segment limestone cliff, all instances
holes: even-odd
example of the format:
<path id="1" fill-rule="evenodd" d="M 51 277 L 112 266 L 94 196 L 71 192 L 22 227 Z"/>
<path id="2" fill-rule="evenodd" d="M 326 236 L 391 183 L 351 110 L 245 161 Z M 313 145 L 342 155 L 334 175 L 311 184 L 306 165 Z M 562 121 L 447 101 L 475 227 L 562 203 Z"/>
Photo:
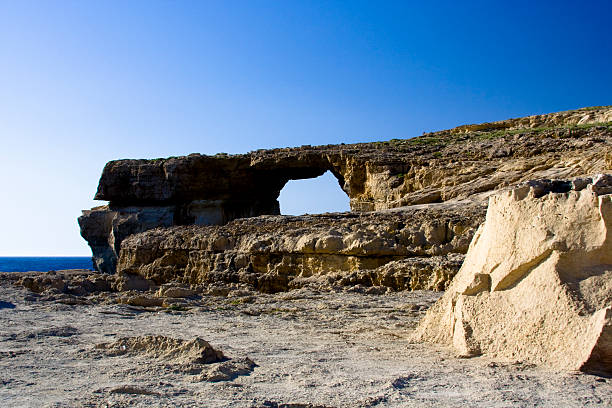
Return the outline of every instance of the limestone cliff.
<path id="1" fill-rule="evenodd" d="M 594 177 L 552 182 L 532 182 L 491 196 L 485 222 L 479 229 L 471 244 L 462 268 L 443 297 L 432 307 L 419 325 L 414 340 L 437 342 L 453 346 L 460 355 L 469 356 L 482 353 L 508 360 L 521 360 L 567 369 L 612 373 L 612 175 L 599 175 Z"/>
<path id="2" fill-rule="evenodd" d="M 353 212 L 377 211 L 421 204 L 478 201 L 496 189 L 531 179 L 575 176 L 598 172 L 611 167 L 610 144 L 612 140 L 612 107 L 598 107 L 484 124 L 463 126 L 410 139 L 360 144 L 319 146 L 255 151 L 247 154 L 206 156 L 194 154 L 188 156 L 151 160 L 121 160 L 109 162 L 102 173 L 96 199 L 109 201 L 109 205 L 86 211 L 79 219 L 82 234 L 91 246 L 97 268 L 105 272 L 115 272 L 122 241 L 129 236 L 155 228 L 182 225 L 223 225 L 235 219 L 263 215 L 278 215 L 279 208 L 277 199 L 280 191 L 288 180 L 316 177 L 330 170 L 349 197 Z M 474 220 L 481 216 L 476 211 Z"/>
<path id="3" fill-rule="evenodd" d="M 193 284 L 209 284 L 214 282 L 245 283 L 262 292 L 276 292 L 298 287 L 309 278 L 325 275 L 325 279 L 344 279 L 343 284 L 360 284 L 390 287 L 396 289 L 424 289 L 443 290 L 458 269 L 472 237 L 484 214 L 482 205 L 467 205 L 460 210 L 442 205 L 434 205 L 429 208 L 359 214 L 330 214 L 311 216 L 267 216 L 239 219 L 222 226 L 187 226 L 155 229 L 128 237 L 122 244 L 118 269 L 120 274 L 141 275 L 159 285 L 171 281 Z M 402 261 L 401 267 L 393 267 L 393 262 Z M 448 254 L 457 254 L 453 260 L 447 260 Z"/>

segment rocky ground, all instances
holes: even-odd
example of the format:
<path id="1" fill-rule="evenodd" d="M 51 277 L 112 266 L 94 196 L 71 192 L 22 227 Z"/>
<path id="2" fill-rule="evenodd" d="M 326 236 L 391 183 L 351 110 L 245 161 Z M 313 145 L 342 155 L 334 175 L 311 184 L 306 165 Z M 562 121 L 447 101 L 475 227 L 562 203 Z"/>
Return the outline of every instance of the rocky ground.
<path id="1" fill-rule="evenodd" d="M 118 160 L 106 164 L 95 197 L 110 203 L 87 211 L 79 219 L 82 236 L 89 242 L 98 273 L 82 271 L 51 273 L 0 273 L 0 406 L 103 407 L 141 406 L 212 407 L 566 407 L 612 406 L 612 378 L 556 369 L 543 358 L 538 367 L 516 358 L 520 354 L 460 353 L 445 344 L 418 343 L 416 324 L 442 293 L 423 289 L 447 290 L 485 214 L 487 196 L 521 183 L 521 201 L 527 193 L 535 209 L 518 213 L 532 215 L 544 208 L 539 198 L 547 192 L 576 198 L 588 183 L 594 195 L 608 195 L 611 191 L 594 191 L 603 176 L 588 180 L 574 177 L 605 172 L 612 168 L 612 106 L 590 108 L 461 127 L 415 138 L 363 144 L 264 150 L 241 155 L 189 156 L 149 160 Z M 498 263 L 509 259 L 505 246 L 517 242 L 550 244 L 545 254 L 576 248 L 552 238 L 596 237 L 578 242 L 602 246 L 596 257 L 586 256 L 589 275 L 579 268 L 572 275 L 561 269 L 571 286 L 597 275 L 578 291 L 596 306 L 599 327 L 595 360 L 609 364 L 610 317 L 609 290 L 598 284 L 611 265 L 605 226 L 583 234 L 584 225 L 551 218 L 574 212 L 555 210 L 543 210 L 550 222 L 540 228 L 544 233 L 524 238 L 512 228 L 496 228 L 491 235 L 510 230 L 500 246 Z M 330 170 L 351 200 L 352 213 L 280 217 L 277 196 L 287 181 L 315 177 Z M 516 311 L 509 304 L 540 313 L 533 327 L 550 318 L 548 306 L 558 307 L 560 296 L 542 296 L 558 286 L 531 285 L 524 292 L 529 301 L 537 298 L 545 307 L 527 307 L 510 296 L 501 308 L 474 308 L 471 317 L 489 316 L 500 325 L 456 325 L 453 338 L 470 340 L 476 332 L 480 350 L 488 351 L 492 338 L 506 345 L 508 327 L 523 328 L 516 312 L 500 320 L 496 310 Z M 484 297 L 500 288 L 497 275 L 512 283 L 534 269 L 529 248 L 509 260 L 522 267 L 482 269 L 468 271 L 467 287 L 456 295 Z M 576 342 L 565 320 L 555 330 L 527 336 L 519 343 L 524 351 L 536 343 L 545 357 L 550 349 L 577 354 L 576 347 L 558 348 L 550 333 L 565 333 Z M 595 221 L 609 216 L 609 198 L 594 197 L 602 211 L 582 218 Z M 584 313 L 568 300 L 566 309 L 582 318 Z M 449 323 L 445 315 L 427 333 Z M 470 323 L 462 309 L 451 316 Z M 529 220 L 518 232 L 534 229 Z M 577 265 L 573 252 L 566 257 Z"/>
<path id="2" fill-rule="evenodd" d="M 143 406 L 214 407 L 465 407 L 584 407 L 612 405 L 612 379 L 579 373 L 538 368 L 518 361 L 502 362 L 483 357 L 457 360 L 450 350 L 430 345 L 410 343 L 408 339 L 418 320 L 441 293 L 425 291 L 377 292 L 357 286 L 335 291 L 318 291 L 306 288 L 275 294 L 265 294 L 234 290 L 221 296 L 197 295 L 158 306 L 138 306 L 122 303 L 122 295 L 105 292 L 68 296 L 54 289 L 38 294 L 20 286 L 3 274 L 0 286 L 0 406 L 103 407 Z"/>

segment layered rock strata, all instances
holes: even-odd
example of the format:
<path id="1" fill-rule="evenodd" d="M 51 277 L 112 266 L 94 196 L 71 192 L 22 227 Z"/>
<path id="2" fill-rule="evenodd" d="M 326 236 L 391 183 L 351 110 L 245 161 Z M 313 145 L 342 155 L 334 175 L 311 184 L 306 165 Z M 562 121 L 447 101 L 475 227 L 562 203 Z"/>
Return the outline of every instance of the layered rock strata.
<path id="1" fill-rule="evenodd" d="M 599 175 L 594 177 L 562 181 L 531 182 L 491 197 L 485 222 L 479 229 L 470 245 L 464 264 L 445 294 L 429 311 L 418 327 L 413 339 L 452 345 L 459 355 L 468 356 L 483 354 L 509 360 L 520 360 L 566 369 L 612 374 L 612 175 Z"/>
<path id="2" fill-rule="evenodd" d="M 247 284 L 262 292 L 278 292 L 310 283 L 318 277 L 331 284 L 335 282 L 346 285 L 384 286 L 396 289 L 420 289 L 443 290 L 458 270 L 473 234 L 484 217 L 485 208 L 478 204 L 466 205 L 461 211 L 441 204 L 419 209 L 358 214 L 330 214 L 311 216 L 266 216 L 235 220 L 223 226 L 186 226 L 155 229 L 131 236 L 123 241 L 118 267 L 119 275 L 138 275 L 158 285 L 172 281 L 196 285 L 218 282 Z"/>
<path id="3" fill-rule="evenodd" d="M 349 196 L 352 212 L 377 211 L 413 205 L 469 200 L 497 189 L 530 179 L 568 177 L 597 172 L 612 167 L 612 157 L 609 152 L 612 139 L 612 107 L 598 107 L 478 125 L 469 125 L 445 131 L 426 134 L 417 138 L 370 143 L 262 150 L 240 155 L 226 155 L 206 156 L 197 154 L 164 159 L 111 161 L 104 168 L 95 199 L 110 201 L 107 206 L 85 211 L 79 219 L 82 235 L 90 244 L 98 270 L 111 273 L 115 271 L 122 240 L 131 235 L 157 227 L 180 225 L 222 225 L 234 219 L 279 213 L 278 196 L 286 181 L 314 177 L 329 171 L 337 178 L 340 187 Z"/>

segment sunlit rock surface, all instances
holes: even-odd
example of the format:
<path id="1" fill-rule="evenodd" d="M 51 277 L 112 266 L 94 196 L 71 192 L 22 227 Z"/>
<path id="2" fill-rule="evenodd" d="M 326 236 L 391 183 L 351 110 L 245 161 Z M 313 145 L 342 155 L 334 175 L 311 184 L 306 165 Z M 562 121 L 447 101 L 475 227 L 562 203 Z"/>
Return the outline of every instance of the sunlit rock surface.
<path id="1" fill-rule="evenodd" d="M 485 222 L 475 235 L 462 267 L 445 294 L 429 311 L 420 324 L 413 339 L 451 345 L 459 355 L 468 356 L 484 354 L 509 360 L 520 360 L 559 368 L 611 374 L 612 367 L 612 175 L 598 175 L 590 178 L 530 182 L 491 197 Z"/>
<path id="2" fill-rule="evenodd" d="M 482 205 L 462 205 L 460 210 L 440 204 L 418 209 L 357 214 L 351 213 L 328 214 L 312 216 L 265 216 L 235 220 L 223 226 L 187 226 L 155 229 L 132 235 L 123 241 L 117 271 L 122 275 L 138 275 L 160 284 L 174 280 L 192 284 L 206 284 L 214 282 L 246 283 L 263 292 L 276 292 L 298 287 L 305 283 L 313 283 L 317 277 L 324 283 L 340 282 L 346 285 L 385 286 L 396 290 L 413 289 L 443 290 L 458 270 L 473 234 L 483 218 L 485 209 Z"/>
<path id="3" fill-rule="evenodd" d="M 257 151 L 239 155 L 204 156 L 199 154 L 155 160 L 121 160 L 108 162 L 102 174 L 95 198 L 109 201 L 107 206 L 85 211 L 79 219 L 81 233 L 90 245 L 98 271 L 115 273 L 122 241 L 132 235 L 158 227 L 194 225 L 224 225 L 234 219 L 279 214 L 278 196 L 286 181 L 316 177 L 329 170 L 350 199 L 352 212 L 361 213 L 429 204 L 454 203 L 458 213 L 462 215 L 461 205 L 477 205 L 495 190 L 528 180 L 546 178 L 564 178 L 604 171 L 612 166 L 612 158 L 610 154 L 612 107 L 598 107 L 476 125 L 467 125 L 410 139 L 346 145 L 310 146 Z M 482 219 L 482 212 L 475 211 L 472 223 Z M 385 251 L 402 256 L 386 247 L 379 256 L 384 257 Z M 378 265 L 363 265 L 374 269 Z M 271 225 L 279 222 L 271 218 Z"/>

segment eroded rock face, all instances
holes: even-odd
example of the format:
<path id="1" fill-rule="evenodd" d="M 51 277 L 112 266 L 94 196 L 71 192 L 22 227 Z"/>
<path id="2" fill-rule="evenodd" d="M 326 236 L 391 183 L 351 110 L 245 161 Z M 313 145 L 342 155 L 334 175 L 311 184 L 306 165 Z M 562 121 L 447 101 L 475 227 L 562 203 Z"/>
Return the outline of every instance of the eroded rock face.
<path id="1" fill-rule="evenodd" d="M 98 270 L 106 272 L 115 272 L 121 243 L 127 236 L 154 228 L 178 225 L 221 225 L 238 218 L 279 214 L 278 196 L 286 181 L 316 177 L 330 170 L 337 179 L 340 187 L 350 198 L 351 210 L 355 212 L 377 211 L 414 205 L 477 199 L 497 189 L 532 179 L 572 177 L 610 169 L 610 145 L 612 141 L 612 107 L 600 107 L 469 126 L 427 134 L 417 138 L 370 143 L 262 150 L 240 155 L 226 155 L 206 156 L 197 154 L 164 159 L 111 161 L 104 168 L 95 199 L 110 201 L 108 206 L 85 211 L 79 219 L 81 233 L 90 245 Z"/>
<path id="2" fill-rule="evenodd" d="M 230 206 L 238 213 L 234 218 L 249 216 L 250 209 L 258 207 L 263 211 L 252 215 L 274 214 L 279 210 L 275 203 L 280 191 L 287 181 L 321 176 L 325 171 L 331 171 L 351 200 L 351 208 L 355 211 L 368 211 L 400 207 L 406 205 L 444 201 L 488 190 L 500 184 L 518 182 L 522 177 L 516 172 L 529 173 L 528 179 L 538 178 L 536 172 L 571 165 L 586 174 L 591 167 L 604 165 L 606 149 L 605 143 L 610 137 L 609 123 L 612 119 L 612 107 L 603 107 L 587 110 L 571 111 L 476 125 L 468 125 L 411 139 L 357 144 L 261 150 L 241 155 L 204 156 L 199 154 L 165 159 L 111 161 L 105 166 L 95 199 L 110 201 L 111 206 L 179 205 L 185 214 L 176 215 L 180 224 L 193 224 L 195 216 L 182 206 L 203 199 L 212 206 L 226 206 L 226 222 L 232 217 Z M 414 193 L 426 188 L 431 189 L 428 197 Z M 579 153 L 561 158 L 559 153 Z M 478 186 L 466 186 L 468 180 Z"/>
<path id="3" fill-rule="evenodd" d="M 443 205 L 432 205 L 427 208 L 362 214 L 328 214 L 313 216 L 264 216 L 233 221 L 223 226 L 191 226 L 160 228 L 133 235 L 123 240 L 118 267 L 119 274 L 129 276 L 137 275 L 160 284 L 176 280 L 191 284 L 204 284 L 213 282 L 246 283 L 263 292 L 276 292 L 298 287 L 304 278 L 329 274 L 332 279 L 345 279 L 345 284 L 383 285 L 396 289 L 427 289 L 442 290 L 458 270 L 461 261 L 446 261 L 448 254 L 464 254 L 474 233 L 484 216 L 485 208 L 477 203 L 457 209 Z M 405 267 L 398 267 L 397 261 L 402 261 Z M 355 275 L 349 276 L 351 272 L 362 271 Z"/>
<path id="4" fill-rule="evenodd" d="M 81 230 L 81 234 L 88 242 L 92 250 L 94 265 L 97 270 L 104 273 L 115 273 L 121 241 L 130 235 L 158 227 L 174 225 L 174 208 L 169 206 L 125 207 L 111 209 L 108 205 L 84 211 L 82 216 L 78 220 Z"/>
<path id="5" fill-rule="evenodd" d="M 579 369 L 584 371 L 612 373 L 612 175 L 599 175 L 593 177 L 562 181 L 533 181 L 491 197 L 485 222 L 476 233 L 461 269 L 445 294 L 429 311 L 420 324 L 413 339 L 429 341 L 452 345 L 460 355 L 469 356 L 482 353 L 508 360 L 523 360 L 565 369 Z"/>

